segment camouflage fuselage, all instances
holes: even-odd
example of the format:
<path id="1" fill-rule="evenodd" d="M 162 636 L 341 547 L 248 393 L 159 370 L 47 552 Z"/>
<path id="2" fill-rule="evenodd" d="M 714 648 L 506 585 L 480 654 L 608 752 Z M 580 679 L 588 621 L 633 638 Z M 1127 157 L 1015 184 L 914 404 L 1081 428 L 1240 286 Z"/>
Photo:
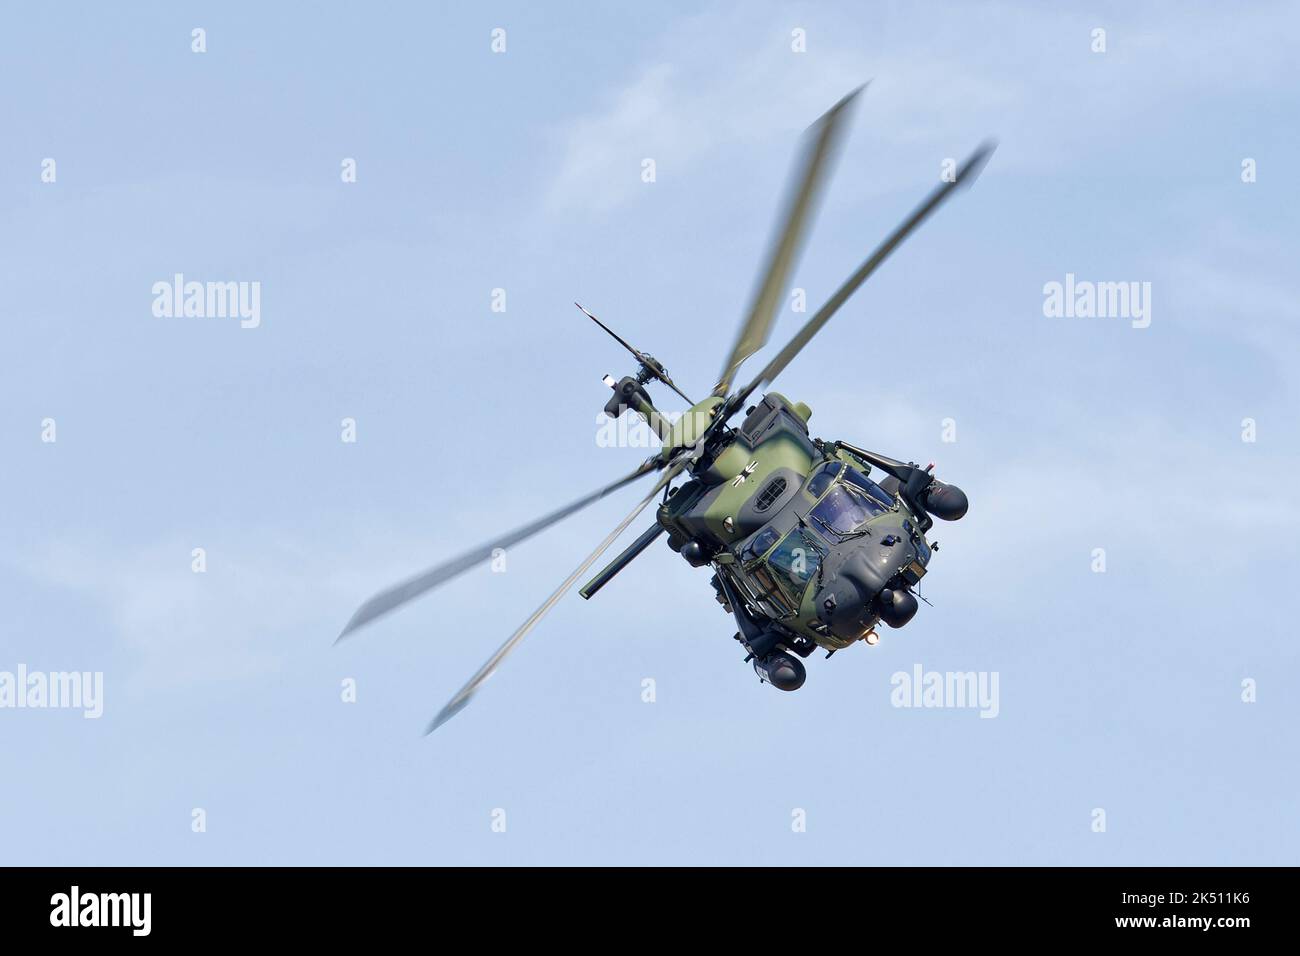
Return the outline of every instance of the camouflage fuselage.
<path id="1" fill-rule="evenodd" d="M 871 466 L 836 445 L 809 437 L 810 408 L 771 392 L 752 409 L 729 443 L 658 509 L 658 521 L 668 530 L 670 546 L 679 551 L 689 542 L 702 543 L 714 569 L 756 616 L 832 650 L 846 647 L 869 632 L 880 617 L 866 603 L 845 626 L 843 608 L 833 630 L 815 598 L 830 595 L 839 576 L 874 589 L 917 583 L 930 559 L 930 548 L 911 513 L 886 478 L 879 485 L 867 478 Z M 676 425 L 667 447 L 687 445 L 719 400 L 710 398 L 691 409 Z"/>

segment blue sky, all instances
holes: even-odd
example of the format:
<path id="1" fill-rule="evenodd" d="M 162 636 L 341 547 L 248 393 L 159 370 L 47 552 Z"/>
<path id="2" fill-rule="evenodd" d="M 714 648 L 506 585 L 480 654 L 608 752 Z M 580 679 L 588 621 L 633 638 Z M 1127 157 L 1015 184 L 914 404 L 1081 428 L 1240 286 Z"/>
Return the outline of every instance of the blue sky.
<path id="1" fill-rule="evenodd" d="M 1066 9 L 1039 4 L 686 4 L 642 7 L 514 4 L 269 9 L 257 4 L 28 7 L 5 14 L 0 268 L 7 306 L 0 384 L 5 530 L 0 537 L 0 669 L 104 671 L 104 714 L 1 709 L 3 863 L 418 863 L 1295 864 L 1297 856 L 1297 458 L 1296 83 L 1294 8 L 1171 3 Z M 811 665 L 800 693 L 778 695 L 745 666 L 702 572 L 659 545 L 591 602 L 566 598 L 462 715 L 425 740 L 422 725 L 636 500 L 630 490 L 509 553 L 506 574 L 479 570 L 332 649 L 339 627 L 373 591 L 629 470 L 646 452 L 596 443 L 603 374 L 629 371 L 624 355 L 570 305 L 576 298 L 665 364 L 690 395 L 709 389 L 745 305 L 801 130 L 848 89 L 872 79 L 795 281 L 815 308 L 937 179 L 941 163 L 995 134 L 1001 146 L 982 178 L 906 244 L 776 384 L 813 408 L 813 432 L 937 466 L 972 497 L 970 516 L 942 529 L 922 611 L 907 628 Z M 914 667 L 999 674 L 1000 714 L 893 708 L 890 675 Z M 179 272 L 197 280 L 261 282 L 261 323 L 153 316 L 151 286 Z M 1043 286 L 1070 273 L 1087 280 L 1151 282 L 1152 324 L 1044 316 Z M 802 318 L 785 310 L 773 339 L 790 336 Z M 190 52 L 193 28 L 206 29 L 207 53 Z M 207 550 L 207 573 L 191 573 L 193 548 Z M 340 181 L 343 159 L 357 160 L 357 183 Z M 357 420 L 357 442 L 339 440 L 345 417 Z"/>

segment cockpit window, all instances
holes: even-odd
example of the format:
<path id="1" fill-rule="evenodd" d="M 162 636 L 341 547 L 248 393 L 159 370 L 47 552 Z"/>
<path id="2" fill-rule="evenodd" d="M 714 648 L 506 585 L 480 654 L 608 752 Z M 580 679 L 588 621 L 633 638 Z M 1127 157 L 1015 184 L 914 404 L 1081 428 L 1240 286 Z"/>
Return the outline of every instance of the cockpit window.
<path id="1" fill-rule="evenodd" d="M 883 513 L 886 509 L 879 501 L 854 485 L 842 484 L 833 488 L 811 512 L 812 522 L 822 529 L 842 536 L 855 531 L 871 517 Z"/>
<path id="2" fill-rule="evenodd" d="M 764 612 L 776 617 L 786 617 L 793 613 L 795 608 L 791 606 L 785 592 L 789 588 L 774 578 L 772 572 L 766 564 L 760 562 L 749 570 L 749 578 L 752 583 L 751 591 L 755 590 L 754 599 Z"/>
<path id="3" fill-rule="evenodd" d="M 830 462 L 820 468 L 810 479 L 806 487 L 807 492 L 815 498 L 820 496 L 832 482 L 844 466 L 841 462 Z"/>
<path id="4" fill-rule="evenodd" d="M 759 558 L 769 550 L 777 541 L 779 537 L 778 533 L 770 527 L 762 530 L 746 545 L 741 555 L 742 561 L 747 562 Z"/>
<path id="5" fill-rule="evenodd" d="M 809 581 L 817 574 L 822 558 L 822 549 L 815 540 L 801 529 L 797 528 L 787 535 L 767 558 L 767 563 L 777 575 L 779 581 L 786 586 L 787 593 L 797 607 Z"/>
<path id="6" fill-rule="evenodd" d="M 854 468 L 848 467 L 845 473 L 845 479 L 865 491 L 887 508 L 892 508 L 894 503 L 892 497 L 879 485 Z"/>

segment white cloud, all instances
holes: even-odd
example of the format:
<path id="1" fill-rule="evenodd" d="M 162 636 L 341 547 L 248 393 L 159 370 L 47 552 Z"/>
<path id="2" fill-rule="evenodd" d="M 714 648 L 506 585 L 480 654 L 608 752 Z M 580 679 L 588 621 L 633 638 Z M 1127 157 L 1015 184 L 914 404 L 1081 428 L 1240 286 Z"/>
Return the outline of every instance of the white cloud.
<path id="1" fill-rule="evenodd" d="M 561 161 L 546 198 L 549 212 L 572 208 L 601 214 L 627 201 L 644 187 L 639 178 L 641 159 L 654 158 L 662 174 L 677 175 L 729 148 L 775 144 L 793 152 L 796 136 L 847 92 L 870 80 L 870 88 L 858 108 L 870 126 L 872 139 L 891 144 L 942 144 L 950 150 L 967 150 L 991 131 L 984 118 L 1014 113 L 1022 106 L 1017 84 L 970 61 L 968 38 L 954 34 L 934 49 L 917 49 L 911 40 L 894 49 L 877 37 L 868 46 L 840 40 L 827 28 L 811 30 L 809 53 L 797 54 L 790 51 L 791 15 L 771 11 L 756 17 L 751 7 L 719 6 L 674 28 L 657 46 L 657 55 L 597 109 L 571 119 L 556 131 Z M 887 188 L 888 183 L 869 184 L 872 194 Z"/>
<path id="2" fill-rule="evenodd" d="M 872 86 L 861 107 L 873 147 L 903 156 L 909 148 L 959 157 L 986 136 L 999 136 L 1010 148 L 998 157 L 999 167 L 1063 171 L 1099 154 L 1113 155 L 1192 101 L 1193 94 L 1219 95 L 1227 85 L 1238 90 L 1274 87 L 1292 67 L 1277 43 L 1269 42 L 1282 27 L 1275 8 L 1195 12 L 1182 5 L 1117 10 L 1111 15 L 1041 6 L 989 4 L 981 7 L 982 31 L 973 37 L 966 17 L 948 17 L 945 4 L 933 4 L 920 30 L 915 6 L 879 11 L 870 20 L 831 9 L 800 12 L 727 3 L 675 25 L 655 43 L 652 57 L 595 109 L 566 121 L 555 132 L 559 161 L 544 203 L 549 213 L 572 209 L 600 215 L 631 199 L 641 188 L 639 161 L 648 156 L 676 176 L 725 147 L 749 147 L 800 131 L 849 90 L 870 79 Z M 1100 19 L 1108 30 L 1108 52 L 1092 55 L 1089 35 Z M 790 52 L 790 29 L 807 24 L 808 52 Z M 849 186 L 873 196 L 892 184 L 878 180 Z"/>

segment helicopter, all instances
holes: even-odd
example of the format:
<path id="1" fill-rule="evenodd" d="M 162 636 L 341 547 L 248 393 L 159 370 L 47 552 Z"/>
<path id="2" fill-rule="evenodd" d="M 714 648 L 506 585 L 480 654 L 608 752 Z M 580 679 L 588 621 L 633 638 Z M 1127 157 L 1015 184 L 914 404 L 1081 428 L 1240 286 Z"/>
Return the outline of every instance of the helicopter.
<path id="1" fill-rule="evenodd" d="M 462 710 L 501 663 L 657 498 L 654 522 L 578 591 L 589 600 L 660 537 L 693 567 L 710 568 L 716 600 L 735 622 L 735 636 L 760 680 L 782 691 L 797 691 L 807 679 L 803 660 L 820 648 L 829 656 L 860 641 L 873 646 L 879 639 L 878 624 L 901 629 L 918 613 L 917 587 L 939 545 L 926 540 L 935 518 L 952 522 L 966 515 L 969 499 L 959 487 L 938 480 L 932 468 L 891 458 L 843 441 L 811 437 L 809 406 L 769 390 L 750 405 L 754 393 L 767 388 L 892 252 L 958 190 L 973 184 L 996 147 L 987 140 L 924 198 L 751 381 L 735 387 L 741 365 L 765 345 L 846 126 L 849 109 L 864 87 L 849 92 L 808 129 L 750 304 L 711 393 L 697 403 L 678 387 L 661 361 L 637 349 L 580 304 L 578 308 L 635 357 L 635 374 L 603 379 L 612 392 L 603 411 L 614 420 L 630 412 L 646 422 L 661 448 L 630 473 L 538 519 L 374 595 L 353 614 L 336 641 L 603 498 L 647 476 L 660 475 L 637 504 L 496 651 L 426 726 L 426 736 Z M 655 405 L 646 386 L 665 386 L 690 407 L 673 420 Z"/>

